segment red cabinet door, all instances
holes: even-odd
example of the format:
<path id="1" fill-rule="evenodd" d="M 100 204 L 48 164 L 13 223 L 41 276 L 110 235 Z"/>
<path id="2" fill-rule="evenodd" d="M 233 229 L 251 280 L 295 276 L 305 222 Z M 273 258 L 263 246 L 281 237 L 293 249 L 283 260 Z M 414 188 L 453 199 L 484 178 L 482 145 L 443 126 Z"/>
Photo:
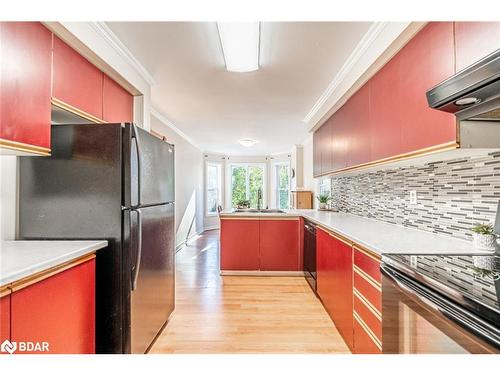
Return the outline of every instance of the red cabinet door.
<path id="1" fill-rule="evenodd" d="M 332 238 L 332 250 L 335 266 L 333 274 L 333 296 L 334 300 L 333 308 L 331 315 L 336 326 L 349 348 L 353 349 L 353 290 L 352 271 L 353 267 L 352 256 L 352 247 L 349 245 L 333 237 Z"/>
<path id="2" fill-rule="evenodd" d="M 348 134 L 347 119 L 345 108 L 341 107 L 332 117 L 332 122 L 333 122 L 331 135 L 332 139 L 333 159 L 333 169 L 336 171 L 343 169 L 347 167 Z"/>
<path id="3" fill-rule="evenodd" d="M 370 122 L 371 160 L 375 161 L 404 153 L 403 148 L 401 135 L 404 116 L 404 111 L 403 109 L 406 104 L 402 102 L 400 79 L 400 55 L 397 54 L 380 70 L 370 79 Z"/>
<path id="4" fill-rule="evenodd" d="M 370 161 L 371 155 L 371 145 L 370 139 L 371 135 L 370 128 L 370 83 L 368 82 L 357 91 L 348 101 L 344 106 L 346 126 L 348 130 L 348 142 L 345 156 L 347 160 L 347 166 L 356 166 Z"/>
<path id="5" fill-rule="evenodd" d="M 75 354 L 90 354 L 95 352 L 95 260 L 92 259 L 22 289 L 13 292 L 11 296 L 11 335 L 13 341 L 48 342 L 50 354 L 70 353 Z"/>
<path id="6" fill-rule="evenodd" d="M 322 145 L 321 148 L 321 167 L 322 165 L 321 173 L 325 174 L 333 171 L 333 155 L 332 142 L 333 122 L 331 118 L 327 122 L 322 125 L 321 140 Z"/>
<path id="7" fill-rule="evenodd" d="M 103 74 L 100 70 L 60 39 L 54 35 L 53 48 L 53 77 L 52 96 L 59 100 L 99 119 L 102 119 L 103 101 Z"/>
<path id="8" fill-rule="evenodd" d="M 4 342 L 4 340 L 11 340 L 10 323 L 10 315 L 11 299 L 11 295 L 9 294 L 0 298 L 0 343 Z"/>
<path id="9" fill-rule="evenodd" d="M 433 22 L 426 25 L 399 53 L 401 68 L 399 93 L 403 104 L 402 140 L 403 152 L 409 152 L 433 146 L 456 141 L 457 137 L 456 130 L 456 120 L 453 114 L 431 109 L 428 105 L 426 97 L 426 91 L 454 74 L 454 45 L 453 22 Z"/>
<path id="10" fill-rule="evenodd" d="M 320 135 L 318 129 L 313 134 L 313 176 L 315 177 L 320 175 L 321 173 L 321 163 L 320 142 Z"/>
<path id="11" fill-rule="evenodd" d="M 260 231 L 259 234 L 260 266 L 260 270 L 269 271 L 300 271 L 299 244 L 300 231 L 298 218 L 289 220 L 259 220 Z"/>
<path id="12" fill-rule="evenodd" d="M 1 64 L 0 81 L 0 105 L 1 109 L 0 138 L 4 144 L 19 148 L 20 150 L 27 149 L 31 146 L 37 146 L 36 151 L 48 153 L 50 149 L 50 130 L 51 112 L 50 95 L 51 73 L 51 32 L 39 22 L 0 22 L 0 58 Z"/>
<path id="13" fill-rule="evenodd" d="M 220 235 L 221 247 L 220 254 L 221 270 L 259 270 L 260 263 L 259 260 L 259 222 L 258 218 L 240 219 L 235 220 L 221 218 L 221 224 Z"/>
<path id="14" fill-rule="evenodd" d="M 332 279 L 333 265 L 331 253 L 331 243 L 329 234 L 322 229 L 318 228 L 316 232 L 317 270 L 317 292 L 327 311 L 330 309 L 332 299 L 333 291 Z"/>
<path id="15" fill-rule="evenodd" d="M 356 318 L 353 323 L 354 341 L 355 344 L 354 353 L 359 354 L 381 354 L 382 350 L 380 349 L 371 333 L 365 327 L 367 325 Z"/>
<path id="16" fill-rule="evenodd" d="M 500 48 L 500 22 L 455 22 L 456 63 L 456 70 L 459 71 L 465 68 L 484 57 Z"/>
<path id="17" fill-rule="evenodd" d="M 112 123 L 113 122 L 133 122 L 133 96 L 118 84 L 106 75 L 104 75 L 103 96 L 103 117 L 104 121 Z"/>
<path id="18" fill-rule="evenodd" d="M 353 293 L 352 270 L 352 247 L 322 230 L 320 228 L 317 232 L 317 292 L 334 323 L 348 346 L 353 349 Z"/>

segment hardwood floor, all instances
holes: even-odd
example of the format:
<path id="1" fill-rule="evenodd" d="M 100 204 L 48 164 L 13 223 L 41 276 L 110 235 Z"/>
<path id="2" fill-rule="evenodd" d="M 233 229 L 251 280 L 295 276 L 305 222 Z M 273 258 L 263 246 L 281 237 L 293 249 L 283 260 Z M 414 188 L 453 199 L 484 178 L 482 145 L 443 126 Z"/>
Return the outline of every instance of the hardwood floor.
<path id="1" fill-rule="evenodd" d="M 176 309 L 170 321 L 149 352 L 158 354 L 163 353 L 349 353 L 348 349 L 323 307 L 302 277 L 232 276 L 219 276 L 219 231 L 210 231 L 177 253 L 176 270 Z"/>

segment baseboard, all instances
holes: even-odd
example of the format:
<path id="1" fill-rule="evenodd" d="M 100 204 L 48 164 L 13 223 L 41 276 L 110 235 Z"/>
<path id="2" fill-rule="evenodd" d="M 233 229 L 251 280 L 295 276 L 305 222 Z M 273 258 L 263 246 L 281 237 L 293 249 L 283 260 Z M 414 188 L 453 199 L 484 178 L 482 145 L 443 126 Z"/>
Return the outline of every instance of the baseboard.
<path id="1" fill-rule="evenodd" d="M 226 276 L 283 276 L 304 277 L 304 271 L 270 271 L 248 270 L 221 270 L 219 275 Z"/>
<path id="2" fill-rule="evenodd" d="M 203 232 L 213 230 L 220 229 L 220 226 L 218 225 L 214 225 L 210 226 L 204 227 Z"/>
<path id="3" fill-rule="evenodd" d="M 186 239 L 177 245 L 176 246 L 175 250 L 176 252 L 180 250 L 183 246 L 185 246 L 187 242 L 195 239 L 199 238 L 203 232 L 203 231 L 199 232 L 196 232 L 191 235 L 186 241 Z"/>

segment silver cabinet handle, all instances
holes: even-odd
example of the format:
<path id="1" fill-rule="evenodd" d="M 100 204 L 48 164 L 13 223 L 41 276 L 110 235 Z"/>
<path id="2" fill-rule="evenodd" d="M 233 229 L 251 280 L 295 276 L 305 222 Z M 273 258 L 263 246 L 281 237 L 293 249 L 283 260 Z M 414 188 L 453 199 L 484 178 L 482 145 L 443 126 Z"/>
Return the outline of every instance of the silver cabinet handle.
<path id="1" fill-rule="evenodd" d="M 132 211 L 136 212 L 138 220 L 137 221 L 137 258 L 134 270 L 133 269 L 132 282 L 132 291 L 136 290 L 140 266 L 142 251 L 142 214 L 140 209 L 133 209 Z"/>

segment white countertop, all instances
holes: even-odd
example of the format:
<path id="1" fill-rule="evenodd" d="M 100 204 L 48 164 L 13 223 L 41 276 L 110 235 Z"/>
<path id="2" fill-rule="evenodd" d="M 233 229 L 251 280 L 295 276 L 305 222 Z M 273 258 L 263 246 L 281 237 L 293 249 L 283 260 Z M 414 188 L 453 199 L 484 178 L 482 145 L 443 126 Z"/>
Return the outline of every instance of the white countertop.
<path id="1" fill-rule="evenodd" d="M 5 241 L 0 243 L 0 287 L 19 280 L 34 274 L 51 268 L 80 257 L 94 252 L 107 246 L 108 242 L 104 240 L 98 241 L 93 240 L 91 241 Z"/>
<path id="2" fill-rule="evenodd" d="M 370 219 L 350 214 L 327 211 L 321 211 L 309 209 L 289 210 L 284 214 L 268 213 L 235 213 L 228 211 L 221 212 L 221 216 L 231 215 L 240 216 L 300 216 L 339 234 L 352 241 L 378 254 L 414 253 L 419 254 L 464 254 L 468 253 L 477 254 L 486 253 L 473 249 L 472 242 L 443 235 L 383 222 L 378 220 Z"/>

